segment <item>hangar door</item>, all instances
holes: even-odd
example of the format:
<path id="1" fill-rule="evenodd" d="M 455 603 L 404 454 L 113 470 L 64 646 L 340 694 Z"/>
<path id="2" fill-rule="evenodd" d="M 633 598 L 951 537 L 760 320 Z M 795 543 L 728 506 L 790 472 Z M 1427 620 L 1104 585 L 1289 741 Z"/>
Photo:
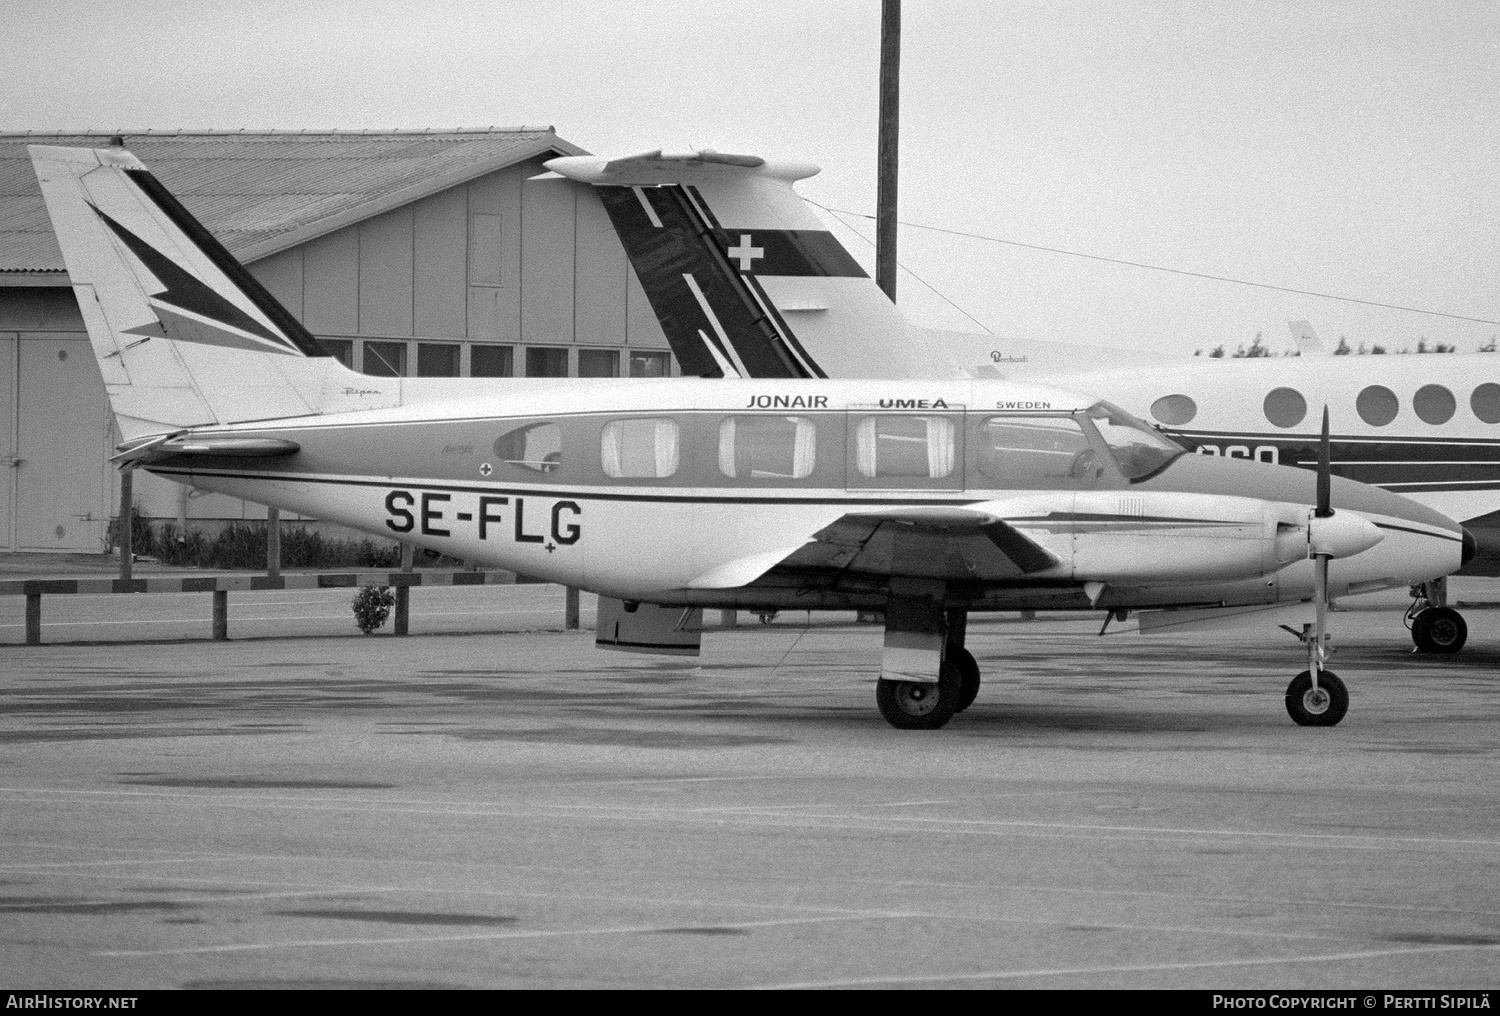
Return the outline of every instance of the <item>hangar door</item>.
<path id="1" fill-rule="evenodd" d="M 111 427 L 97 364 L 87 338 L 66 333 L 21 333 L 18 338 L 14 459 L 14 549 L 101 552 L 111 505 L 111 478 L 105 455 Z"/>

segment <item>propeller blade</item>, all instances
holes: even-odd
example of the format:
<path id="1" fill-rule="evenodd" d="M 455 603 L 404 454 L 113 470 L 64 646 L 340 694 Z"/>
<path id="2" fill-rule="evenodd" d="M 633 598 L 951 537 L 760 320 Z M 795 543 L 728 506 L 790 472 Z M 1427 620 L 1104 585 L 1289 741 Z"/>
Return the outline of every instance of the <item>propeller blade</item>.
<path id="1" fill-rule="evenodd" d="M 1323 415 L 1318 457 L 1315 518 L 1327 518 L 1333 515 L 1331 504 L 1331 460 L 1329 410 L 1325 404 Z"/>

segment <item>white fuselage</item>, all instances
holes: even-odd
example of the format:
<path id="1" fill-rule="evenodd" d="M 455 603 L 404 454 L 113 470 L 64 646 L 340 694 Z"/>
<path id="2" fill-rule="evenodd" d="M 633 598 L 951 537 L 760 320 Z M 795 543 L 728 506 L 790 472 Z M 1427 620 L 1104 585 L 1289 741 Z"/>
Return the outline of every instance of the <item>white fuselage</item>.
<path id="1" fill-rule="evenodd" d="M 408 379 L 399 406 L 231 426 L 198 433 L 295 441 L 297 454 L 271 459 L 178 456 L 149 466 L 165 476 L 490 565 L 627 599 L 710 605 L 845 607 L 878 602 L 892 575 L 940 580 L 971 608 L 1120 607 L 1303 600 L 1313 591 L 1304 531 L 1312 485 L 1306 472 L 1182 455 L 1132 483 L 1091 424 L 1083 424 L 1091 449 L 1059 444 L 1086 415 L 1087 400 L 1066 392 L 1005 382 L 570 381 L 560 384 Z M 849 514 L 905 514 L 928 509 L 975 511 L 1004 521 L 1052 556 L 1053 563 L 1023 575 L 985 575 L 960 562 L 908 561 L 850 573 L 780 576 L 772 567 Z M 1354 484 L 1335 484 L 1335 507 L 1368 519 L 1384 538 L 1333 567 L 1334 593 L 1407 585 L 1447 573 L 1459 564 L 1462 536 L 1452 523 L 1403 499 Z M 1047 435 L 1020 448 L 1010 429 Z"/>

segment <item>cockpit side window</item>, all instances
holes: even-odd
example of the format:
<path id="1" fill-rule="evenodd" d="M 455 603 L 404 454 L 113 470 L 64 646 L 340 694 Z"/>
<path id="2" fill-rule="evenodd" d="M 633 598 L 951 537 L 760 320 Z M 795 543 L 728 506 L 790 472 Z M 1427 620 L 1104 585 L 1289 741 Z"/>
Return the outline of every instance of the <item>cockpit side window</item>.
<path id="1" fill-rule="evenodd" d="M 1103 466 L 1077 419 L 1071 416 L 1053 417 L 991 417 L 982 422 L 979 437 L 978 468 L 983 475 L 1001 481 L 1008 487 L 1023 487 L 1067 481 L 1094 481 L 1102 475 Z"/>
<path id="2" fill-rule="evenodd" d="M 1106 443 L 1117 466 L 1126 479 L 1132 482 L 1144 479 L 1158 472 L 1174 459 L 1186 452 L 1184 448 L 1124 411 L 1106 402 L 1099 402 L 1089 409 L 1087 415 Z"/>
<path id="3" fill-rule="evenodd" d="M 560 467 L 562 460 L 560 427 L 555 423 L 545 422 L 527 425 L 508 432 L 495 440 L 492 448 L 500 462 L 512 468 L 547 474 L 555 473 Z"/>

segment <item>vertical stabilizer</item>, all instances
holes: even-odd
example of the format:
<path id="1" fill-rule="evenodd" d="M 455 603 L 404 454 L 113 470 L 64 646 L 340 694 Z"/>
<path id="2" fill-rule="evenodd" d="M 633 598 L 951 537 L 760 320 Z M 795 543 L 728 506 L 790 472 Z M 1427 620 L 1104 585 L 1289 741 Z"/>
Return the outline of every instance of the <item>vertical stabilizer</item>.
<path id="1" fill-rule="evenodd" d="M 319 411 L 329 373 L 345 370 L 156 180 L 134 155 L 120 147 L 100 150 L 32 146 L 29 150 L 121 433 L 128 440 L 198 426 L 299 416 Z"/>
<path id="2" fill-rule="evenodd" d="M 909 326 L 898 310 L 792 188 L 795 181 L 816 174 L 817 167 L 705 151 L 686 155 L 664 155 L 660 151 L 626 158 L 562 157 L 546 162 L 548 170 L 595 187 L 684 373 L 709 377 L 809 378 L 924 378 L 962 375 L 940 350 Z"/>

